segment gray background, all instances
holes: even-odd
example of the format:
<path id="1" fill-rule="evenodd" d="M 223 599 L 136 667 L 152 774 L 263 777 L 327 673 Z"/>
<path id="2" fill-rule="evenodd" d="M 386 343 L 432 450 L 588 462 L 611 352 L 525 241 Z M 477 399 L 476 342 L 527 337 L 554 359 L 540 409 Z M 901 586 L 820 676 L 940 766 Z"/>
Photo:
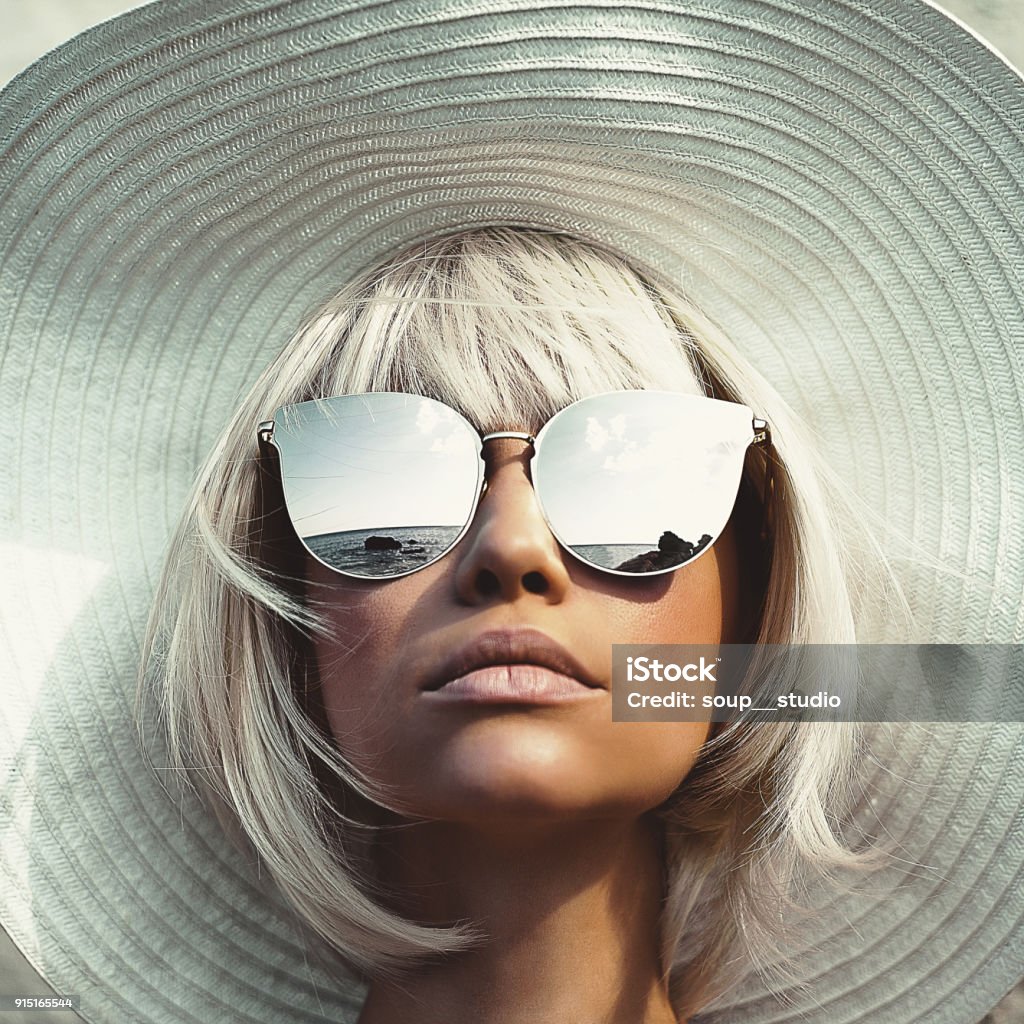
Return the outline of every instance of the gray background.
<path id="1" fill-rule="evenodd" d="M 115 0 L 0 0 L 0 23 L 3 27 L 3 38 L 0 42 L 0 83 L 4 83 L 43 54 L 84 29 L 141 4 Z M 975 31 L 990 41 L 1016 67 L 1024 69 L 1024 0 L 947 0 L 941 6 L 965 22 Z M 48 989 L 0 930 L 0 994 L 47 994 Z M 1023 984 L 1008 996 L 985 1020 L 982 1024 L 1024 1024 L 1024 988 Z M 76 1019 L 74 1014 L 40 1012 L 29 1015 L 2 1013 L 2 1024 L 44 1024 L 48 1021 L 70 1022 Z"/>

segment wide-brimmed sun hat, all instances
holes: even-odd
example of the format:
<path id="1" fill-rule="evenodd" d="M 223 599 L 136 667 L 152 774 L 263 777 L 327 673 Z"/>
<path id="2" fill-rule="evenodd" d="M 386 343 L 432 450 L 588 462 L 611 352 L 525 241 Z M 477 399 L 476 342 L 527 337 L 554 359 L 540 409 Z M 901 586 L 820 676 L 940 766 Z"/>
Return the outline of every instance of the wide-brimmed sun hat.
<path id="1" fill-rule="evenodd" d="M 1024 588 L 1024 85 L 1010 66 L 935 7 L 888 0 L 680 0 L 569 5 L 547 0 L 397 0 L 393 2 L 163 0 L 78 36 L 23 73 L 2 93 L 0 176 L 0 403 L 5 423 L 0 731 L 0 920 L 31 963 L 92 1022 L 355 1021 L 362 992 L 318 963 L 304 934 L 198 801 L 170 792 L 152 767 L 159 741 L 144 754 L 131 716 L 140 645 L 166 545 L 197 465 L 241 396 L 311 307 L 356 273 L 416 241 L 479 225 L 510 224 L 567 232 L 616 249 L 674 284 L 710 314 L 816 432 L 827 458 L 870 508 L 927 558 L 901 565 L 916 617 L 913 637 L 865 621 L 862 641 L 1021 643 Z M 793 984 L 771 986 L 754 976 L 706 1017 L 716 1022 L 927 1022 L 973 1024 L 1018 980 L 1024 955 L 1024 748 L 1018 723 L 903 726 L 890 742 L 878 734 L 862 769 L 869 815 L 901 852 L 857 895 L 829 897 L 803 922 Z"/>

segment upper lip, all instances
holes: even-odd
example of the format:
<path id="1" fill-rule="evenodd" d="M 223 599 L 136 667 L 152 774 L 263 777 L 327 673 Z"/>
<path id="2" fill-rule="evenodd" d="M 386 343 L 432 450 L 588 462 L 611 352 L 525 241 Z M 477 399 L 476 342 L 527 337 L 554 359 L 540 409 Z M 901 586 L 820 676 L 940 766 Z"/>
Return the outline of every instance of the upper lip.
<path id="1" fill-rule="evenodd" d="M 481 634 L 446 657 L 437 671 L 429 676 L 423 690 L 437 690 L 452 680 L 460 678 L 478 669 L 492 666 L 522 664 L 537 665 L 577 679 L 585 685 L 595 688 L 601 686 L 571 653 L 543 632 L 530 628 L 492 630 Z"/>

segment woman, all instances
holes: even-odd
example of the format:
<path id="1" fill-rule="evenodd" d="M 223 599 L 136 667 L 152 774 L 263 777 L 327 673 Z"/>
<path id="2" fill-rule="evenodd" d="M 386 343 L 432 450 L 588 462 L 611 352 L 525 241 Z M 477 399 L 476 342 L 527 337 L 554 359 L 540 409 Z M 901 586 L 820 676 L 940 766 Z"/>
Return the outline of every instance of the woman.
<path id="1" fill-rule="evenodd" d="M 94 1020 L 390 1019 L 521 1011 L 659 1020 L 696 1011 L 717 1020 L 976 1021 L 1018 977 L 1021 939 L 1019 728 L 995 725 L 867 730 L 862 748 L 834 725 L 703 731 L 703 725 L 617 724 L 582 707 L 435 708 L 437 758 L 426 756 L 419 695 L 479 684 L 479 657 L 564 659 L 516 685 L 606 684 L 609 637 L 1013 643 L 1020 636 L 1019 463 L 1003 432 L 1021 426 L 1019 239 L 1009 197 L 1020 194 L 1019 79 L 929 6 L 832 3 L 807 11 L 738 1 L 716 10 L 607 6 L 582 26 L 578 9 L 554 6 L 260 4 L 152 5 L 93 33 L 11 86 L 3 135 L 4 322 L 11 340 L 0 395 L 16 428 L 9 453 L 18 523 L 9 649 L 19 685 L 5 695 L 4 926 Z M 708 530 L 659 545 L 654 578 L 603 560 L 551 504 L 566 463 L 544 453 L 582 403 L 620 391 L 676 395 L 750 413 L 732 506 Z M 337 397 L 386 390 L 441 402 L 418 408 L 484 441 L 488 490 L 459 524 L 462 540 L 381 533 L 363 561 L 327 564 L 288 495 L 304 477 L 287 445 L 305 399 L 337 418 Z M 214 449 L 172 559 L 150 678 L 166 688 L 165 720 L 144 715 L 143 760 L 132 724 L 130 695 L 155 582 L 200 452 Z M 878 844 L 889 854 L 850 890 L 823 877 Z M 443 303 L 449 253 L 492 280 Z M 221 793 L 221 816 L 251 855 L 229 845 L 206 805 L 154 779 Z M 373 981 L 369 997 L 320 952 L 331 947 Z M 876 563 L 875 550 L 897 565 L 912 618 Z M 515 245 L 501 269 L 460 247 Z M 403 301 L 364 300 L 379 268 Z M 413 559 L 393 579 L 360 578 L 395 555 Z M 774 494 L 753 421 L 771 428 Z M 254 381 L 304 316 L 308 324 L 251 392 Z M 537 563 L 525 571 L 493 562 L 497 549 Z M 499 225 L 535 228 L 534 234 L 465 234 Z M 189 771 L 162 750 L 165 725 Z M 307 318 L 342 283 L 357 289 Z M 804 427 L 831 469 L 815 465 Z"/>
<path id="2" fill-rule="evenodd" d="M 454 236 L 401 253 L 316 311 L 262 377 L 215 448 L 172 552 L 157 615 L 168 652 L 159 667 L 177 766 L 224 765 L 213 779 L 262 857 L 313 927 L 370 975 L 444 951 L 468 952 L 373 987 L 363 1020 L 409 1019 L 482 1020 L 504 1013 L 600 1020 L 673 1020 L 666 982 L 676 987 L 676 1013 L 687 1015 L 784 940 L 773 927 L 794 877 L 856 860 L 818 820 L 841 812 L 854 738 L 843 726 L 799 724 L 724 729 L 709 743 L 710 722 L 624 724 L 611 722 L 611 644 L 843 642 L 854 638 L 854 604 L 836 528 L 837 500 L 828 501 L 778 397 L 696 311 L 638 275 L 621 259 L 564 236 L 498 229 Z M 533 494 L 556 473 L 566 475 L 597 444 L 600 458 L 562 499 L 568 525 L 624 487 L 645 504 L 703 503 L 716 483 L 670 461 L 692 433 L 716 447 L 721 399 L 740 396 L 771 417 L 779 455 L 750 449 L 748 482 L 734 511 L 739 476 L 728 478 L 725 517 L 702 552 L 678 558 L 671 575 L 622 572 L 619 560 L 557 543 Z M 445 511 L 424 510 L 434 488 L 458 489 L 457 465 L 476 460 L 482 434 L 486 490 L 464 536 L 448 536 L 435 553 L 418 547 Z M 541 481 L 529 436 L 489 438 L 493 432 L 540 431 L 561 409 L 582 399 L 586 427 L 562 439 L 570 454 Z M 364 553 L 383 523 L 401 502 L 415 535 L 402 549 Z M 660 389 L 650 434 L 596 440 L 595 432 L 643 420 L 642 388 Z M 278 466 L 266 440 L 259 456 L 253 425 L 285 405 L 267 432 L 282 455 Z M 457 458 L 429 459 L 462 443 L 451 405 L 474 425 Z M 657 468 L 600 475 L 600 465 L 628 458 Z M 299 694 L 312 721 L 279 714 Z M 665 496 L 655 488 L 676 472 L 692 478 Z M 678 392 L 689 419 L 677 423 L 665 391 Z M 627 536 L 639 512 L 627 504 L 615 513 Z M 355 794 L 367 796 L 358 831 L 350 821 Z M 392 401 L 403 388 L 436 401 Z M 413 457 L 394 455 L 398 443 L 419 445 Z M 672 443 L 649 455 L 660 432 Z M 469 508 L 450 517 L 457 530 Z"/>

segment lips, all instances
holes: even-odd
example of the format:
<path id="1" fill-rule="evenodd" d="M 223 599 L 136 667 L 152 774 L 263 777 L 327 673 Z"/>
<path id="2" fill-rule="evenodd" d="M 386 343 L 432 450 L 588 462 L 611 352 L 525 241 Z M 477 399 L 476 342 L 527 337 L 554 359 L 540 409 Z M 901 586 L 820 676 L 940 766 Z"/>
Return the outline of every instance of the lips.
<path id="1" fill-rule="evenodd" d="M 568 699 L 604 689 L 570 652 L 539 630 L 532 629 L 490 630 L 453 652 L 427 680 L 422 690 L 442 696 L 486 702 L 516 701 L 539 702 Z"/>

